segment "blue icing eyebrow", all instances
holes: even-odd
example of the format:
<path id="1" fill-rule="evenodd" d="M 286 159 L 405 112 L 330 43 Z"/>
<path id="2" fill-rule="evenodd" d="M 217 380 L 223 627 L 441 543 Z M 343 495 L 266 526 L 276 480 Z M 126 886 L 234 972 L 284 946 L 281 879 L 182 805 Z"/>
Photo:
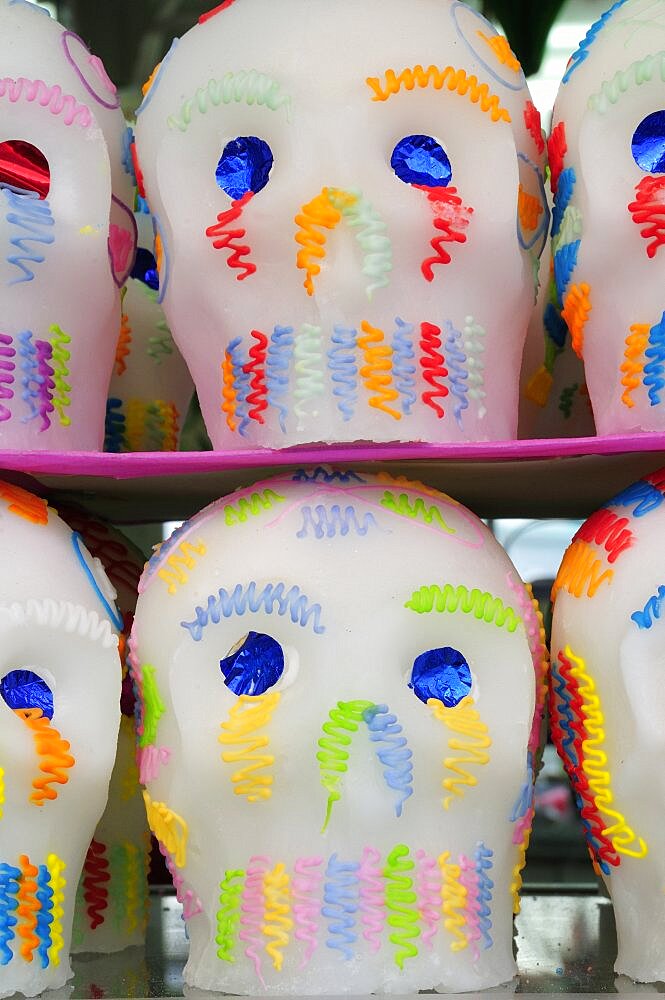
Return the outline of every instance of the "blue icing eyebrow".
<path id="1" fill-rule="evenodd" d="M 246 587 L 238 583 L 231 592 L 221 587 L 217 593 L 209 596 L 205 608 L 196 606 L 193 621 L 182 621 L 180 626 L 188 630 L 194 641 L 200 641 L 204 630 L 210 623 L 217 624 L 224 618 L 229 618 L 234 615 L 242 616 L 249 611 L 253 613 L 263 611 L 268 614 L 288 615 L 293 623 L 306 628 L 311 622 L 314 633 L 318 635 L 325 633 L 325 627 L 320 622 L 322 610 L 318 603 L 313 603 L 296 585 L 287 589 L 285 583 L 267 584 L 259 590 L 253 580 Z"/>
<path id="2" fill-rule="evenodd" d="M 82 537 L 79 532 L 73 532 L 71 538 L 74 551 L 91 587 L 113 624 L 119 631 L 123 631 L 124 621 L 116 606 L 111 604 L 104 595 L 86 561 L 81 547 Z"/>
<path id="3" fill-rule="evenodd" d="M 607 22 L 628 0 L 617 0 L 608 10 L 604 12 L 598 20 L 592 24 L 578 48 L 573 54 L 568 67 L 562 79 L 562 84 L 567 84 L 574 72 L 588 57 L 590 48 L 598 36 L 606 26 Z"/>

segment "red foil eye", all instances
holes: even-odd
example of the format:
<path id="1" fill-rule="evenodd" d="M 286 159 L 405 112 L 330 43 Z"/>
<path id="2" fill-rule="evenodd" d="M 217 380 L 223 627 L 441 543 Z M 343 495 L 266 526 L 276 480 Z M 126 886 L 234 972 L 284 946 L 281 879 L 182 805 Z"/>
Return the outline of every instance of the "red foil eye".
<path id="1" fill-rule="evenodd" d="M 0 144 L 0 186 L 7 186 L 29 192 L 36 192 L 41 200 L 46 198 L 50 189 L 50 169 L 47 159 L 39 149 L 27 141 L 19 140 L 8 140 Z"/>

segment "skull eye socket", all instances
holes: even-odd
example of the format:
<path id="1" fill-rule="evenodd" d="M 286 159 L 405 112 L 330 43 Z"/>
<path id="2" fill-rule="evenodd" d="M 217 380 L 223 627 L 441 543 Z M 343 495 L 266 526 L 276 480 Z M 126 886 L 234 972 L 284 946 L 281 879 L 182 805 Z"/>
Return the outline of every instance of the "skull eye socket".
<path id="1" fill-rule="evenodd" d="M 268 182 L 273 163 L 273 154 L 268 144 L 263 140 L 255 136 L 240 136 L 226 144 L 216 167 L 215 175 L 218 186 L 234 200 L 238 200 L 250 192 L 255 194 L 262 190 Z"/>
<path id="2" fill-rule="evenodd" d="M 50 167 L 44 154 L 32 144 L 23 140 L 9 140 L 0 143 L 0 187 L 10 187 L 19 191 L 36 193 L 41 200 L 46 199 L 50 189 Z"/>
<path id="3" fill-rule="evenodd" d="M 452 178 L 452 167 L 448 156 L 438 141 L 431 136 L 421 135 L 404 136 L 395 146 L 391 156 L 391 166 L 398 178 L 406 184 L 434 187 L 448 187 Z"/>
<path id="4" fill-rule="evenodd" d="M 472 686 L 471 672 L 467 661 L 460 651 L 448 646 L 428 650 L 419 655 L 414 661 L 409 686 L 424 704 L 431 698 L 437 699 L 449 708 L 455 707 L 470 693 Z"/>
<path id="5" fill-rule="evenodd" d="M 636 163 L 645 173 L 656 174 L 665 173 L 665 110 L 660 110 L 650 114 L 642 120 L 635 131 L 632 140 L 632 153 Z"/>
<path id="6" fill-rule="evenodd" d="M 223 675 L 225 684 L 234 694 L 256 696 L 261 695 L 276 685 L 283 675 L 285 664 L 284 650 L 278 641 L 266 634 L 249 631 L 230 651 L 220 662 L 220 668 Z"/>
<path id="7" fill-rule="evenodd" d="M 54 713 L 53 694 L 45 680 L 31 670 L 12 670 L 0 680 L 0 695 L 11 710 L 31 709 L 40 708 L 43 715 L 51 721 Z"/>
<path id="8" fill-rule="evenodd" d="M 131 273 L 131 277 L 140 281 L 149 288 L 158 291 L 159 289 L 159 274 L 155 257 L 148 248 L 138 247 L 135 262 Z"/>

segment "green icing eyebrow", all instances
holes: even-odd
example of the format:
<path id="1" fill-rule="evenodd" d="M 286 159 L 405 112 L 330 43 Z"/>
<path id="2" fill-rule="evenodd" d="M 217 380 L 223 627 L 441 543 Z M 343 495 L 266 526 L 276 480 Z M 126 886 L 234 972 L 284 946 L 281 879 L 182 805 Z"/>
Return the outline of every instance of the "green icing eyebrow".
<path id="1" fill-rule="evenodd" d="M 241 103 L 264 106 L 275 112 L 284 106 L 289 117 L 291 102 L 290 96 L 282 93 L 280 84 L 268 75 L 252 70 L 250 71 L 230 72 L 220 79 L 211 79 L 206 86 L 198 88 L 193 97 L 183 103 L 178 114 L 169 116 L 167 120 L 168 127 L 173 130 L 178 129 L 184 133 L 190 125 L 194 110 L 204 115 L 211 107 L 216 108 L 223 104 Z"/>
<path id="2" fill-rule="evenodd" d="M 468 614 L 472 614 L 478 619 L 513 633 L 522 622 L 522 618 L 510 607 L 504 605 L 501 599 L 487 592 L 483 592 L 475 588 L 469 591 L 463 584 L 455 587 L 448 583 L 441 587 L 437 585 L 424 586 L 414 592 L 404 606 L 419 614 L 428 613 L 432 611 L 454 613 L 459 611 Z"/>

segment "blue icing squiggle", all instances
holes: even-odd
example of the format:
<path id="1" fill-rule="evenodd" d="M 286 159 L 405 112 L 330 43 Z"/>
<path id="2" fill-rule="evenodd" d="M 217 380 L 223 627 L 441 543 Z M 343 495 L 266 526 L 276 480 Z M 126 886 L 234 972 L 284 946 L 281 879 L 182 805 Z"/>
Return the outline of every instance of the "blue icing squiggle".
<path id="1" fill-rule="evenodd" d="M 395 323 L 396 328 L 392 339 L 393 361 L 393 377 L 395 388 L 400 395 L 402 412 L 406 415 L 410 415 L 412 406 L 417 402 L 417 395 L 415 391 L 416 379 L 416 372 L 414 344 L 414 325 L 406 322 L 396 316 Z"/>
<path id="2" fill-rule="evenodd" d="M 592 24 L 578 48 L 573 54 L 567 69 L 562 79 L 562 84 L 567 84 L 575 71 L 588 57 L 590 48 L 611 17 L 628 1 L 626 0 L 618 0 L 606 11 L 605 11 L 597 21 Z"/>
<path id="3" fill-rule="evenodd" d="M 0 863 L 0 965 L 7 965 L 12 961 L 13 953 L 8 944 L 15 938 L 14 928 L 18 922 L 14 914 L 18 906 L 19 881 L 21 874 L 19 869 L 6 863 Z"/>
<path id="4" fill-rule="evenodd" d="M 51 928 L 54 919 L 53 912 L 53 899 L 54 893 L 51 885 L 50 872 L 46 865 L 42 864 L 38 868 L 36 897 L 41 906 L 37 916 L 37 921 L 35 932 L 40 942 L 37 949 L 43 970 L 49 966 L 49 958 L 48 951 L 52 945 Z"/>
<path id="5" fill-rule="evenodd" d="M 44 255 L 36 250 L 34 245 L 49 246 L 56 242 L 53 233 L 49 231 L 54 225 L 54 220 L 48 201 L 40 198 L 36 192 L 19 192 L 4 186 L 0 191 L 4 195 L 9 211 L 5 218 L 9 225 L 18 228 L 22 233 L 11 238 L 10 243 L 19 253 L 7 255 L 7 261 L 18 268 L 21 274 L 8 283 L 12 285 L 34 280 L 35 274 L 30 265 L 40 264 L 45 261 Z"/>
<path id="6" fill-rule="evenodd" d="M 489 932 L 492 927 L 491 913 L 492 891 L 494 884 L 487 874 L 493 867 L 493 852 L 480 841 L 475 853 L 475 870 L 478 877 L 478 899 L 480 906 L 478 913 L 478 923 L 482 936 L 484 949 L 492 948 L 493 940 Z"/>
<path id="7" fill-rule="evenodd" d="M 329 935 L 326 941 L 326 947 L 340 952 L 347 961 L 353 958 L 353 944 L 358 940 L 354 930 L 356 923 L 355 915 L 359 905 L 359 884 L 358 871 L 360 866 L 358 862 L 340 862 L 336 853 L 330 857 L 327 867 L 324 891 L 324 904 L 321 910 L 322 916 L 328 920 Z"/>
<path id="8" fill-rule="evenodd" d="M 297 585 L 287 589 L 285 583 L 267 584 L 259 590 L 254 580 L 245 587 L 238 583 L 231 592 L 221 587 L 217 593 L 209 596 L 205 608 L 198 606 L 194 610 L 195 617 L 193 621 L 180 623 L 182 627 L 189 631 L 194 641 L 200 641 L 204 630 L 210 623 L 217 624 L 224 618 L 229 618 L 234 615 L 242 616 L 249 611 L 253 613 L 263 610 L 267 614 L 289 615 L 293 623 L 305 627 L 311 622 L 315 634 L 322 634 L 326 628 L 320 624 L 321 606 L 317 603 L 312 603 Z"/>
<path id="9" fill-rule="evenodd" d="M 445 326 L 447 337 L 445 344 L 446 359 L 449 372 L 451 394 L 455 397 L 454 413 L 457 424 L 462 430 L 462 414 L 469 406 L 468 396 L 469 390 L 468 383 L 467 356 L 461 348 L 462 340 L 462 333 L 454 327 L 450 321 L 446 321 Z"/>
<path id="10" fill-rule="evenodd" d="M 268 404 L 278 410 L 280 427 L 283 433 L 286 433 L 286 418 L 288 414 L 288 408 L 283 399 L 288 391 L 290 366 L 293 354 L 294 344 L 294 332 L 293 327 L 279 326 L 274 327 L 267 352 L 265 368 Z"/>
<path id="11" fill-rule="evenodd" d="M 651 406 L 659 405 L 662 400 L 661 394 L 665 386 L 665 312 L 659 323 L 652 327 L 649 336 L 649 345 L 645 351 L 645 357 L 649 359 L 644 368 L 643 384 L 647 387 Z"/>
<path id="12" fill-rule="evenodd" d="M 236 415 L 240 421 L 238 428 L 241 435 L 245 436 L 250 420 L 248 413 L 247 397 L 250 389 L 251 374 L 243 369 L 249 361 L 241 353 L 242 338 L 236 336 L 228 345 L 227 351 L 230 356 L 233 370 L 234 382 L 234 387 L 236 394 Z"/>
<path id="13" fill-rule="evenodd" d="M 311 530 L 316 539 L 331 538 L 339 535 L 345 536 L 351 532 L 359 536 L 366 536 L 371 528 L 379 528 L 372 513 L 368 512 L 360 519 L 354 507 L 349 505 L 342 509 L 337 503 L 328 508 L 319 503 L 314 509 L 310 506 L 302 507 L 303 523 L 301 528 L 297 533 L 297 538 L 307 538 Z"/>
<path id="14" fill-rule="evenodd" d="M 338 400 L 337 407 L 342 414 L 345 422 L 353 419 L 357 398 L 357 382 L 358 368 L 355 355 L 357 344 L 357 333 L 356 329 L 335 326 L 331 340 L 335 346 L 328 351 L 329 365 L 333 386 L 333 394 Z"/>
<path id="15" fill-rule="evenodd" d="M 395 807 L 395 815 L 401 817 L 404 804 L 413 793 L 413 776 L 412 753 L 403 734 L 403 729 L 396 716 L 389 712 L 388 705 L 374 705 L 362 714 L 369 730 L 371 741 L 378 744 L 376 752 L 379 760 L 384 767 L 384 777 L 389 788 L 399 792 Z"/>
<path id="16" fill-rule="evenodd" d="M 649 598 L 643 610 L 635 612 L 631 615 L 631 620 L 642 630 L 651 628 L 655 620 L 660 620 L 665 600 L 665 586 L 660 586 L 657 593 Z"/>

